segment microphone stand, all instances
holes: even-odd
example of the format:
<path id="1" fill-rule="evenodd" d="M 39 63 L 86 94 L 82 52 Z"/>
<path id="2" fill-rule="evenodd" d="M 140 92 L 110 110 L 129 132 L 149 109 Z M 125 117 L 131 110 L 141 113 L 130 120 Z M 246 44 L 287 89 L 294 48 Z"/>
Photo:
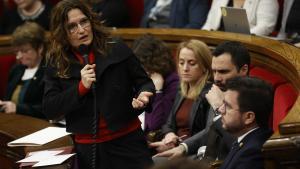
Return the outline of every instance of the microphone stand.
<path id="1" fill-rule="evenodd" d="M 92 131 L 92 137 L 93 141 L 92 146 L 92 169 L 96 169 L 96 160 L 97 154 L 96 156 L 97 149 L 97 145 L 96 141 L 97 135 L 97 120 L 98 122 L 97 115 L 97 106 L 96 91 L 96 87 L 95 83 L 92 83 L 91 87 L 92 91 L 93 99 L 93 114 Z M 89 64 L 88 55 L 88 46 L 82 44 L 82 45 L 79 46 L 79 51 L 82 55 L 84 60 L 84 65 Z"/>

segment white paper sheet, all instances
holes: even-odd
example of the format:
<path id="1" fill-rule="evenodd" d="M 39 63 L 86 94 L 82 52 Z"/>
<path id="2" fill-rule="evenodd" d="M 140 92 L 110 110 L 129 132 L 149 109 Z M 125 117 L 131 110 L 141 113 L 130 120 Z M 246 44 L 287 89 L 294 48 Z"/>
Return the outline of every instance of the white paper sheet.
<path id="1" fill-rule="evenodd" d="M 39 146 L 47 143 L 52 141 L 70 134 L 71 133 L 66 132 L 66 130 L 65 128 L 55 127 L 48 127 L 44 129 L 43 129 L 31 134 L 18 139 L 8 143 L 7 145 L 10 147 L 21 146 Z"/>
<path id="2" fill-rule="evenodd" d="M 33 165 L 32 167 L 38 167 L 42 166 L 55 165 L 63 163 L 63 162 L 75 154 L 65 154 L 63 155 L 56 155 L 49 158 L 45 160 L 39 162 Z"/>
<path id="3" fill-rule="evenodd" d="M 46 159 L 52 156 L 54 156 L 58 154 L 63 152 L 63 150 L 58 150 L 52 151 L 44 150 L 46 151 L 41 151 L 33 152 L 29 153 L 29 156 L 21 160 L 17 161 L 17 163 L 23 163 L 27 162 L 25 163 L 32 162 L 38 162 Z"/>

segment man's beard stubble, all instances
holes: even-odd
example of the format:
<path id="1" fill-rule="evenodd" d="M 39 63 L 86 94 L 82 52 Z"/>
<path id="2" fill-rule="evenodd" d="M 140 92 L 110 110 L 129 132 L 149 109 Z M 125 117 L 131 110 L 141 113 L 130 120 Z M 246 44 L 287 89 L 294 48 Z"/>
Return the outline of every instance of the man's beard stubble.
<path id="1" fill-rule="evenodd" d="M 214 81 L 214 84 L 220 88 L 220 91 L 221 89 L 224 93 L 226 90 L 226 85 L 223 84 L 219 81 Z"/>

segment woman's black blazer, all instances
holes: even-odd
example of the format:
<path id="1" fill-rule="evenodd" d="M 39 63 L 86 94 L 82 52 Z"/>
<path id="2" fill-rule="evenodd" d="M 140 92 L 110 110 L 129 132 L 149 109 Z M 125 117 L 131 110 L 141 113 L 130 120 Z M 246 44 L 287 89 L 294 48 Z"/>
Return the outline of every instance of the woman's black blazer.
<path id="1" fill-rule="evenodd" d="M 132 106 L 132 99 L 142 91 L 149 91 L 154 93 L 154 86 L 151 79 L 147 75 L 140 63 L 129 48 L 123 42 L 117 42 L 112 45 L 111 49 L 105 57 L 95 53 L 96 75 L 96 97 L 97 121 L 99 118 L 104 118 L 110 130 L 115 131 L 127 125 L 145 110 L 135 110 Z M 45 89 L 43 107 L 43 111 L 48 118 L 53 119 L 65 117 L 66 123 L 67 131 L 75 133 L 91 133 L 93 132 L 92 128 L 94 120 L 93 115 L 93 95 L 91 91 L 86 95 L 81 97 L 79 94 L 78 85 L 81 79 L 80 71 L 84 66 L 75 61 L 75 56 L 70 55 L 70 59 L 73 59 L 74 63 L 70 67 L 69 72 L 70 78 L 58 78 L 56 69 L 50 66 L 46 68 L 45 81 Z"/>
<path id="2" fill-rule="evenodd" d="M 37 71 L 32 79 L 30 80 L 29 85 L 25 93 L 23 102 L 16 105 L 17 107 L 16 113 L 44 119 L 46 118 L 44 114 L 42 112 L 42 105 L 43 93 L 44 85 L 43 81 L 44 71 L 41 63 Z M 4 100 L 11 100 L 12 98 L 13 93 L 17 86 L 19 84 L 24 73 L 26 68 L 24 65 L 18 64 L 11 69 L 8 80 L 8 84 L 5 96 L 4 95 Z"/>

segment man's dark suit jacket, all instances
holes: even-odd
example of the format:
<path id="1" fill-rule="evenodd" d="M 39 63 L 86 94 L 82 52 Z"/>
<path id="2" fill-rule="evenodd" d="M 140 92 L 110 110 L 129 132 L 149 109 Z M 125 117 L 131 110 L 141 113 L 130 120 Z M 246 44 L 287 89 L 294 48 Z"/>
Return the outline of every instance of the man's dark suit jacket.
<path id="1" fill-rule="evenodd" d="M 206 141 L 206 151 L 204 157 L 204 159 L 211 160 L 213 161 L 217 159 L 220 160 L 224 160 L 229 152 L 231 148 L 233 141 L 234 143 L 235 138 L 222 127 L 222 122 L 220 117 L 219 119 L 214 122 L 210 127 L 208 132 L 206 136 L 207 140 Z"/>
<path id="2" fill-rule="evenodd" d="M 239 144 L 238 142 L 239 148 L 236 153 L 232 156 L 230 156 L 230 151 L 229 153 L 225 160 L 220 168 L 221 169 L 263 169 L 264 167 L 264 161 L 261 150 L 263 145 L 267 139 L 271 136 L 272 132 L 270 129 L 263 128 L 259 128 L 249 133 Z"/>
<path id="3" fill-rule="evenodd" d="M 170 27 L 175 28 L 201 28 L 204 24 L 206 20 L 207 14 L 209 9 L 209 5 L 207 0 L 172 0 L 170 14 Z M 141 27 L 148 27 L 148 18 L 152 8 L 156 5 L 157 0 L 146 0 L 144 6 L 144 15 L 141 22 Z"/>

